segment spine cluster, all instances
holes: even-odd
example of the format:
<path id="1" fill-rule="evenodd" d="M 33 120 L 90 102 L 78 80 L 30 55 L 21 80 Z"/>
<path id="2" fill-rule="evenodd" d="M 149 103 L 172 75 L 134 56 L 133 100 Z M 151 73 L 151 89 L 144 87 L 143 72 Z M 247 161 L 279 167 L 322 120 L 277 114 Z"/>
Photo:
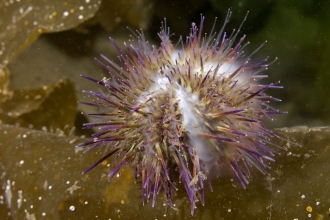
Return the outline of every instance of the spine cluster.
<path id="1" fill-rule="evenodd" d="M 260 74 L 268 67 L 267 59 L 251 62 L 249 57 L 244 58 L 243 45 L 244 36 L 236 40 L 242 25 L 228 36 L 224 29 L 225 25 L 229 20 L 231 12 L 229 11 L 223 26 L 219 33 L 214 32 L 215 22 L 209 35 L 202 35 L 204 16 L 198 28 L 193 22 L 189 36 L 174 46 L 170 40 L 170 30 L 164 21 L 159 35 L 161 42 L 159 47 L 149 45 L 141 31 L 125 45 L 127 52 L 123 52 L 112 38 L 110 40 L 119 52 L 120 65 L 101 55 L 103 61 L 97 60 L 110 74 L 109 78 L 98 80 L 86 76 L 82 76 L 104 87 L 104 92 L 83 91 L 95 98 L 90 102 L 80 102 L 99 108 L 99 113 L 88 114 L 96 120 L 91 123 L 84 124 L 84 128 L 95 128 L 99 130 L 86 142 L 77 147 L 87 147 L 85 152 L 105 145 L 107 153 L 98 161 L 83 173 L 87 172 L 111 156 L 116 157 L 115 168 L 108 174 L 110 181 L 122 166 L 130 166 L 135 174 L 135 178 L 141 181 L 143 203 L 150 198 L 154 207 L 158 193 L 164 191 L 168 204 L 172 205 L 172 198 L 178 189 L 179 184 L 183 185 L 191 202 L 191 213 L 193 215 L 197 200 L 204 204 L 204 184 L 210 181 L 209 177 L 221 175 L 223 166 L 228 167 L 244 188 L 249 183 L 250 167 L 255 167 L 262 172 L 266 172 L 265 160 L 272 160 L 273 153 L 269 146 L 269 138 L 275 135 L 261 123 L 265 117 L 272 119 L 272 115 L 284 113 L 268 105 L 271 101 L 281 101 L 264 93 L 268 88 L 283 88 L 274 84 L 260 84 L 260 80 L 268 76 Z"/>

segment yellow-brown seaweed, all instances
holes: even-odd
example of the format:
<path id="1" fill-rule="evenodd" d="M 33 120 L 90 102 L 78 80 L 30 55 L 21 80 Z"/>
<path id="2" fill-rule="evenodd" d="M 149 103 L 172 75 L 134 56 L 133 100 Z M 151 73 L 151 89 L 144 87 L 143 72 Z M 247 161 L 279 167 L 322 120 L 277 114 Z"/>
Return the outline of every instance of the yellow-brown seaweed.
<path id="1" fill-rule="evenodd" d="M 0 69 L 2 69 L 23 50 L 35 40 L 41 33 L 56 32 L 70 29 L 80 24 L 93 16 L 98 9 L 101 3 L 101 0 L 62 0 L 58 1 L 48 0 L 27 0 L 23 1 L 17 0 L 2 0 L 0 3 L 0 9 L 1 13 L 0 20 Z"/>

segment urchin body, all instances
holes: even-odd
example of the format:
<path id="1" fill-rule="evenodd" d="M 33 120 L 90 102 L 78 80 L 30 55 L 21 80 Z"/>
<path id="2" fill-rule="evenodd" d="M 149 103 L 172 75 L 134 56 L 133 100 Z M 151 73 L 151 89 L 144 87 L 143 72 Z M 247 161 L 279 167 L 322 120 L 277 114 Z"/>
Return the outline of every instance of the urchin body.
<path id="1" fill-rule="evenodd" d="M 83 125 L 87 128 L 99 128 L 98 132 L 93 135 L 88 142 L 79 145 L 79 147 L 88 146 L 87 151 L 103 145 L 107 146 L 107 153 L 96 163 L 84 172 L 87 172 L 110 156 L 117 157 L 116 166 L 109 174 L 110 181 L 122 166 L 129 166 L 133 169 L 136 178 L 141 178 L 143 202 L 147 198 L 152 197 L 152 206 L 155 205 L 156 197 L 161 191 L 165 191 L 167 201 L 172 205 L 172 197 L 176 192 L 178 184 L 183 184 L 191 202 L 191 213 L 193 214 L 196 200 L 204 204 L 204 183 L 210 175 L 219 176 L 222 172 L 222 164 L 230 168 L 243 187 L 249 182 L 249 167 L 253 166 L 265 173 L 266 166 L 264 160 L 272 160 L 273 153 L 266 145 L 274 134 L 262 125 L 263 117 L 283 113 L 269 106 L 269 101 L 280 101 L 265 94 L 264 91 L 269 88 L 282 88 L 273 84 L 263 85 L 258 81 L 266 76 L 259 73 L 267 68 L 266 60 L 260 60 L 251 64 L 248 57 L 240 66 L 238 61 L 243 55 L 241 44 L 245 36 L 234 44 L 240 28 L 229 37 L 221 30 L 217 35 L 211 31 L 209 36 L 201 36 L 204 20 L 202 16 L 199 31 L 193 22 L 190 34 L 178 51 L 171 42 L 169 30 L 164 23 L 159 34 L 161 41 L 160 47 L 150 46 L 141 32 L 137 38 L 130 41 L 130 45 L 126 45 L 127 55 L 110 39 L 119 52 L 120 66 L 103 56 L 104 62 L 98 61 L 110 72 L 110 77 L 100 80 L 84 77 L 101 85 L 107 89 L 104 93 L 83 91 L 96 97 L 92 102 L 82 102 L 88 105 L 96 106 L 100 112 L 95 114 L 89 114 L 97 121 Z M 227 23 L 231 13 L 229 12 L 225 22 Z"/>

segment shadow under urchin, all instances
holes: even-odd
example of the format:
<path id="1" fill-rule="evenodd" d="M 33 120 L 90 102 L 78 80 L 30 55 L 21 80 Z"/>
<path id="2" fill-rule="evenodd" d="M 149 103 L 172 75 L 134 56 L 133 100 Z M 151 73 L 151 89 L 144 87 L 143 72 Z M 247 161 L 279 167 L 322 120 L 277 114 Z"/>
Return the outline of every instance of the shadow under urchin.
<path id="1" fill-rule="evenodd" d="M 244 35 L 235 43 L 246 16 L 237 31 L 228 34 L 223 30 L 231 15 L 230 9 L 219 33 L 214 32 L 215 22 L 209 35 L 202 33 L 204 19 L 201 15 L 199 30 L 193 22 L 188 36 L 184 39 L 180 38 L 179 42 L 174 46 L 170 40 L 170 28 L 166 26 L 165 20 L 158 35 L 161 40 L 160 46 L 149 45 L 142 31 L 133 32 L 134 37 L 125 45 L 127 52 L 123 52 L 111 37 L 110 40 L 119 53 L 120 65 L 102 55 L 102 60 L 96 59 L 109 73 L 109 77 L 98 80 L 85 76 L 81 76 L 104 87 L 105 92 L 82 91 L 95 98 L 90 102 L 79 102 L 98 108 L 99 112 L 88 115 L 94 118 L 94 122 L 84 124 L 84 128 L 98 128 L 97 132 L 92 135 L 87 142 L 80 144 L 76 147 L 86 147 L 85 152 L 104 146 L 106 151 L 101 159 L 82 173 L 87 172 L 111 156 L 115 157 L 115 167 L 108 175 L 110 181 L 115 176 L 122 166 L 132 167 L 136 179 L 142 179 L 142 203 L 151 198 L 153 208 L 156 201 L 156 197 L 161 191 L 165 192 L 166 201 L 172 207 L 172 198 L 176 193 L 178 184 L 183 184 L 191 203 L 191 212 L 192 216 L 198 200 L 204 206 L 204 190 L 206 182 L 211 188 L 210 177 L 221 175 L 224 166 L 230 169 L 244 189 L 249 182 L 250 167 L 254 167 L 266 174 L 268 166 L 263 162 L 267 160 L 272 161 L 274 145 L 270 144 L 270 138 L 277 136 L 263 125 L 263 118 L 273 119 L 272 115 L 285 113 L 271 107 L 270 102 L 279 100 L 265 94 L 265 90 L 272 88 L 283 88 L 275 84 L 262 84 L 258 82 L 268 76 L 261 73 L 268 68 L 267 58 L 251 62 L 250 58 L 262 45 L 248 57 L 244 56 L 243 48 L 249 43 L 243 45 Z"/>

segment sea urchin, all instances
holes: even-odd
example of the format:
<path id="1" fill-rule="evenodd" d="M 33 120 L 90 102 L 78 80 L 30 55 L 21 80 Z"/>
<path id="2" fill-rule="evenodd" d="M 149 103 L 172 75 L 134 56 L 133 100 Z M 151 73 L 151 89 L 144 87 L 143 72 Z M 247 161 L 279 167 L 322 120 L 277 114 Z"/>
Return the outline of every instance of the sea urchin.
<path id="1" fill-rule="evenodd" d="M 188 37 L 184 40 L 180 39 L 175 47 L 170 40 L 170 31 L 165 20 L 158 35 L 161 40 L 160 47 L 150 46 L 142 31 L 137 31 L 126 47 L 127 55 L 122 51 L 111 37 L 110 40 L 119 52 L 120 66 L 102 55 L 103 61 L 96 59 L 109 73 L 111 77 L 98 80 L 86 76 L 82 76 L 105 87 L 105 92 L 82 91 L 95 97 L 93 101 L 80 103 L 97 107 L 100 112 L 88 115 L 95 118 L 95 122 L 83 124 L 85 128 L 96 128 L 100 129 L 86 142 L 78 145 L 78 147 L 88 147 L 85 151 L 106 145 L 106 154 L 83 173 L 87 172 L 112 155 L 116 158 L 115 167 L 108 175 L 110 181 L 122 166 L 129 166 L 133 169 L 136 179 L 142 179 L 142 202 L 152 196 L 152 206 L 155 205 L 156 197 L 163 189 L 168 203 L 172 206 L 172 197 L 176 192 L 178 184 L 182 183 L 191 202 L 191 214 L 194 214 L 196 200 L 204 204 L 204 183 L 209 181 L 209 176 L 220 176 L 223 165 L 229 168 L 244 188 L 249 182 L 249 167 L 255 167 L 265 173 L 267 166 L 263 160 L 272 160 L 272 150 L 268 148 L 269 138 L 275 135 L 263 125 L 262 121 L 265 116 L 272 119 L 271 115 L 284 113 L 268 105 L 269 101 L 280 101 L 263 93 L 270 88 L 283 88 L 272 83 L 267 85 L 258 84 L 259 80 L 268 76 L 259 74 L 268 67 L 267 59 L 251 62 L 249 57 L 243 58 L 243 49 L 246 44 L 242 45 L 245 35 L 235 42 L 242 25 L 229 36 L 224 32 L 224 28 L 231 14 L 229 10 L 223 26 L 219 33 L 214 32 L 215 22 L 209 35 L 201 36 L 205 17 L 201 17 L 199 29 L 193 22 Z M 239 65 L 241 58 L 243 62 Z"/>

